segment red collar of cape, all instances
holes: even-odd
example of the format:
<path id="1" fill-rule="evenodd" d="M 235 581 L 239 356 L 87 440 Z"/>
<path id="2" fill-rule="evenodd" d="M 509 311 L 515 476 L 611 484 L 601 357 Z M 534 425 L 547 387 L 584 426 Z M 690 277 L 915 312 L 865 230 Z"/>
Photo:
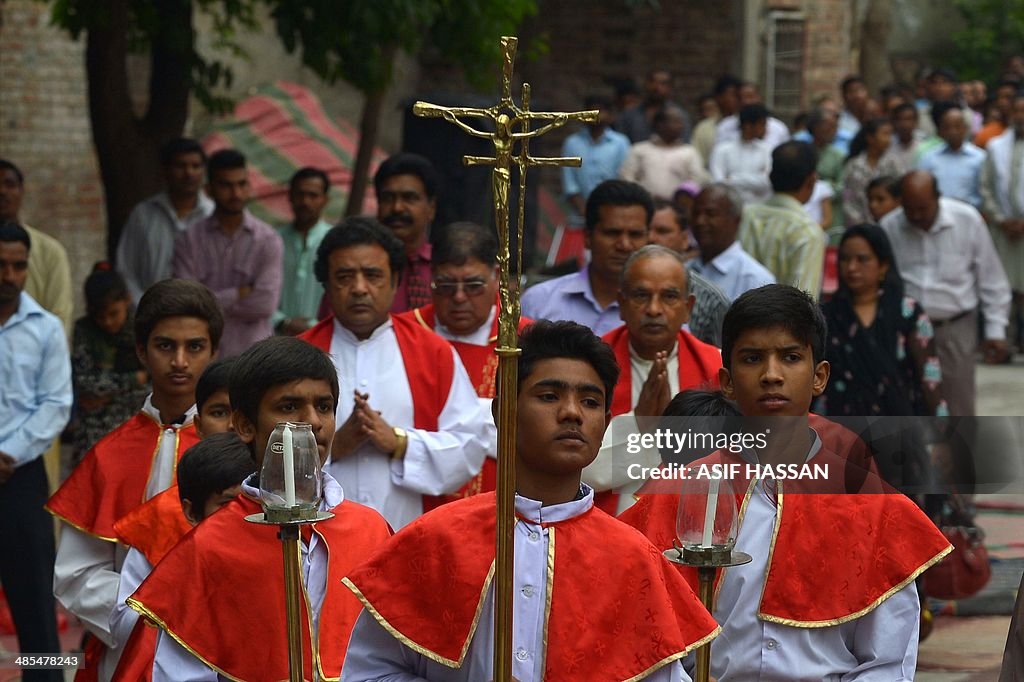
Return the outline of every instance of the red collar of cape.
<path id="1" fill-rule="evenodd" d="M 177 486 L 173 485 L 117 521 L 114 526 L 118 541 L 143 553 L 150 565 L 155 566 L 181 539 L 192 527 L 185 517 L 182 509 Z"/>
<path id="2" fill-rule="evenodd" d="M 288 679 L 283 567 L 277 527 L 246 522 L 243 517 L 262 511 L 259 503 L 241 494 L 199 525 L 165 556 L 127 603 L 165 631 L 207 666 L 231 679 L 253 680 Z M 311 679 L 314 660 L 320 680 L 339 679 L 351 630 L 362 606 L 341 584 L 341 578 L 363 561 L 391 534 L 384 518 L 369 508 L 345 500 L 331 510 L 335 516 L 312 527 L 325 544 L 329 556 L 326 591 L 320 612 L 319 635 L 313 643 L 308 593 L 300 602 L 303 627 L 304 679 Z"/>
<path id="3" fill-rule="evenodd" d="M 174 428 L 176 440 L 176 460 L 199 439 L 192 424 L 181 427 L 161 424 L 145 413 L 140 412 L 97 442 L 45 506 L 53 514 L 82 531 L 111 542 L 118 540 L 113 524 L 146 501 L 145 490 L 157 452 L 163 429 Z"/>
<path id="4" fill-rule="evenodd" d="M 829 464 L 829 481 L 777 481 L 777 516 L 758 617 L 766 621 L 807 628 L 837 625 L 863 616 L 919 576 L 953 549 L 944 536 L 912 501 L 883 482 L 873 471 L 866 471 L 855 462 L 856 452 L 848 459 L 834 453 L 831 439 L 809 463 Z M 645 485 L 646 493 L 619 518 L 638 529 L 657 547 L 668 548 L 677 542 L 676 521 L 679 498 L 679 482 L 659 481 L 657 485 Z M 756 481 L 746 478 L 746 462 L 736 455 L 719 451 L 689 465 L 694 472 L 703 464 L 740 464 L 741 479 L 733 479 L 741 522 Z M 692 586 L 698 585 L 696 569 L 679 567 Z M 716 599 L 723 571 L 716 576 Z M 865 491 L 860 493 L 843 492 L 850 489 Z"/>
<path id="5" fill-rule="evenodd" d="M 722 366 L 721 352 L 717 347 L 704 343 L 685 330 L 680 328 L 677 338 L 679 391 L 705 386 L 716 389 L 718 385 L 718 371 Z M 611 403 L 612 416 L 624 414 L 633 410 L 631 366 L 628 328 L 623 324 L 601 337 L 613 350 L 620 369 L 620 375 L 614 391 Z"/>
<path id="6" fill-rule="evenodd" d="M 718 388 L 718 371 L 722 366 L 721 353 L 717 347 L 704 343 L 685 330 L 680 329 L 677 337 L 678 377 L 680 391 L 703 386 Z M 613 417 L 633 411 L 632 392 L 631 361 L 629 347 L 629 336 L 627 327 L 622 325 L 605 334 L 602 338 L 612 348 L 620 369 L 620 375 L 612 396 L 611 410 Z M 595 505 L 606 512 L 613 515 L 617 513 L 620 494 L 612 490 L 595 493 Z"/>
<path id="7" fill-rule="evenodd" d="M 554 534 L 549 547 L 545 667 L 545 680 L 641 679 L 718 634 L 719 628 L 672 565 L 639 534 L 593 507 L 577 517 L 545 526 Z M 436 662 L 454 668 L 460 667 L 479 625 L 479 615 L 491 587 L 495 558 L 495 495 L 489 493 L 454 502 L 407 525 L 368 562 L 349 574 L 344 581 L 381 625 L 406 646 Z M 481 637 L 490 635 L 489 624 L 483 623 Z"/>

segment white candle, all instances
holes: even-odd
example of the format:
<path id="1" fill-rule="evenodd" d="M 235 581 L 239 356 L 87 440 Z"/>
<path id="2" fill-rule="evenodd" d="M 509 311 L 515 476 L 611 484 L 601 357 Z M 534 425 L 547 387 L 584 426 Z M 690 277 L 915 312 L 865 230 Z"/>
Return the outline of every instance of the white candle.
<path id="1" fill-rule="evenodd" d="M 283 433 L 283 459 L 285 490 L 285 502 L 288 507 L 292 507 L 296 506 L 294 463 L 293 440 L 291 428 L 286 426 Z"/>
<path id="2" fill-rule="evenodd" d="M 710 481 L 703 531 L 702 547 L 712 547 L 713 543 L 713 532 L 716 515 L 720 482 L 718 478 L 714 478 Z"/>

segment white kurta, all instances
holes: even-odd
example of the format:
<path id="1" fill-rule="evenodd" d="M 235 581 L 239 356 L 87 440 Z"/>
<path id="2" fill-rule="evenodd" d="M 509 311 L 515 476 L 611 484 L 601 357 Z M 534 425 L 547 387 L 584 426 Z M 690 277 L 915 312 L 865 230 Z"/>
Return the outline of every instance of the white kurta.
<path id="1" fill-rule="evenodd" d="M 152 682 L 215 682 L 223 678 L 184 648 L 162 629 L 158 636 Z M 313 636 L 317 637 L 321 609 L 326 592 L 328 569 L 328 548 L 316 533 L 312 533 L 308 546 L 300 536 L 302 576 L 309 598 L 312 614 Z M 324 471 L 323 478 L 323 497 L 319 509 L 326 511 L 342 503 L 344 495 L 341 485 Z M 259 489 L 250 484 L 258 483 L 258 475 L 254 475 L 242 485 L 242 493 L 254 499 L 260 500 Z M 253 642 L 252 646 L 266 646 L 269 642 Z M 280 555 L 267 559 L 280 562 Z M 226 605 L 210 605 L 216 607 Z"/>
<path id="2" fill-rule="evenodd" d="M 836 626 L 816 628 L 801 628 L 763 621 L 758 616 L 777 511 L 775 503 L 766 491 L 763 480 L 754 489 L 738 534 L 736 549 L 753 556 L 751 564 L 726 569 L 713 615 L 722 626 L 722 634 L 713 642 L 711 676 L 723 682 L 738 680 L 841 680 L 845 682 L 899 682 L 913 679 L 916 665 L 920 609 L 919 599 L 913 581 L 864 616 Z M 812 460 L 822 443 L 816 438 L 808 459 Z"/>
<path id="3" fill-rule="evenodd" d="M 414 410 L 408 377 L 390 318 L 362 342 L 335 320 L 330 352 L 338 371 L 340 394 L 336 423 L 340 427 L 353 411 L 353 390 L 369 394 L 369 402 L 388 424 L 406 429 L 408 436 L 407 452 L 401 460 L 393 460 L 368 441 L 349 455 L 329 463 L 326 468 L 344 487 L 349 498 L 376 509 L 396 531 L 421 515 L 423 510 L 422 496 L 453 493 L 480 471 L 486 454 L 496 450 L 496 430 L 490 415 L 483 410 L 464 367 L 453 349 L 454 373 L 448 398 L 438 418 L 438 431 L 428 431 L 414 428 Z"/>
<path id="4" fill-rule="evenodd" d="M 632 409 L 622 415 L 617 415 L 605 433 L 597 458 L 582 471 L 582 480 L 598 491 L 613 490 L 620 494 L 616 515 L 620 514 L 635 503 L 634 494 L 645 482 L 629 477 L 629 466 L 635 463 L 644 468 L 658 467 L 663 459 L 658 448 L 640 448 L 638 453 L 627 452 L 627 437 L 640 431 Z M 640 357 L 630 345 L 631 405 L 636 405 L 653 363 Z M 679 391 L 678 342 L 666 360 L 670 396 L 675 396 Z"/>
<path id="5" fill-rule="evenodd" d="M 111 629 L 111 621 L 117 602 L 120 572 L 128 550 L 123 545 L 105 540 L 64 523 L 56 556 L 54 572 L 54 595 L 64 608 L 79 618 L 87 630 L 112 649 L 102 657 L 98 674 L 100 680 L 109 680 L 113 674 L 119 655 L 110 652 L 123 646 L 124 641 L 118 641 Z M 192 424 L 196 409 L 192 405 L 186 413 L 183 423 L 163 428 L 146 488 L 145 499 L 149 499 L 170 486 L 174 480 L 176 461 L 177 430 Z M 146 398 L 142 411 L 160 423 L 160 413 L 152 404 L 151 395 Z"/>
<path id="6" fill-rule="evenodd" d="M 557 505 L 542 507 L 540 502 L 516 496 L 517 522 L 515 528 L 514 560 L 515 564 L 513 618 L 513 677 L 524 682 L 543 679 L 545 654 L 545 622 L 547 574 L 550 532 L 542 523 L 556 523 L 582 514 L 593 506 L 593 491 L 584 485 L 586 493 L 581 499 Z M 342 675 L 342 682 L 477 682 L 492 679 L 493 661 L 493 587 L 484 602 L 476 631 L 460 668 L 453 669 L 433 661 L 402 644 L 383 628 L 365 609 L 360 615 L 351 637 Z M 690 682 L 678 660 L 644 678 L 653 682 Z"/>

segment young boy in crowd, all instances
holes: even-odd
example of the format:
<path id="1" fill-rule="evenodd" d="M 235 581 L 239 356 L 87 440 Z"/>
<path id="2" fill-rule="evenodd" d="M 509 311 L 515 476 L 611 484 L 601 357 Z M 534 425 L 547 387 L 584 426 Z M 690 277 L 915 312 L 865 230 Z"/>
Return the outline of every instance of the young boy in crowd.
<path id="1" fill-rule="evenodd" d="M 516 497 L 513 675 L 518 680 L 689 680 L 678 661 L 689 651 L 717 635 L 718 627 L 676 570 L 649 541 L 593 506 L 593 490 L 581 482 L 581 470 L 595 458 L 610 416 L 609 403 L 619 372 L 612 350 L 587 328 L 572 322 L 539 321 L 523 331 L 518 366 Z M 348 682 L 390 679 L 426 679 L 436 682 L 489 680 L 492 676 L 493 576 L 495 557 L 495 493 L 486 493 L 447 504 L 406 526 L 367 563 L 347 575 L 344 581 L 366 606 L 351 637 L 342 679 Z"/>
<path id="2" fill-rule="evenodd" d="M 284 599 L 284 578 L 278 527 L 246 522 L 245 516 L 261 512 L 258 473 L 244 481 L 241 494 L 199 525 L 169 552 L 129 600 L 129 605 L 161 628 L 153 668 L 153 680 L 288 679 Z M 302 600 L 304 679 L 330 679 L 339 677 L 347 643 L 361 605 L 341 583 L 341 578 L 368 557 L 391 533 L 379 513 L 345 499 L 339 484 L 324 471 L 321 510 L 334 513 L 332 518 L 304 528 L 302 536 L 302 573 L 307 599 Z M 334 364 L 326 353 L 293 337 L 271 337 L 253 345 L 234 360 L 229 381 L 233 429 L 248 447 L 254 471 L 259 472 L 269 439 L 279 421 L 310 423 L 322 464 L 331 450 L 339 388 Z"/>
<path id="3" fill-rule="evenodd" d="M 118 591 L 119 574 L 127 549 L 117 542 L 113 523 L 173 484 L 176 464 L 182 452 L 199 440 L 193 425 L 196 382 L 216 352 L 223 328 L 222 311 L 210 291 L 196 281 L 166 280 L 153 285 L 141 298 L 135 317 L 136 351 L 151 379 L 152 389 L 140 412 L 99 441 L 47 503 L 48 510 L 64 522 L 54 573 L 54 596 L 68 610 L 79 618 L 90 635 L 85 648 L 86 671 L 104 681 L 111 678 L 116 661 L 106 655 L 108 647 L 117 645 L 109 626 Z"/>
<path id="4" fill-rule="evenodd" d="M 200 446 L 196 445 L 186 451 L 178 465 L 177 484 L 160 493 L 116 522 L 114 526 L 119 543 L 130 548 L 121 569 L 117 600 L 110 618 L 113 647 L 107 655 L 116 663 L 138 620 L 138 614 L 125 603 L 167 552 L 193 527 L 208 514 L 203 513 L 206 497 L 201 498 L 188 490 L 203 492 L 200 481 L 195 480 L 205 469 L 195 464 L 185 464 L 189 453 Z M 214 361 L 206 368 L 196 385 L 196 413 L 194 419 L 196 431 L 201 439 L 231 431 L 228 383 L 232 359 Z M 219 503 L 218 508 L 239 492 L 233 489 L 253 470 L 250 457 L 244 471 L 231 486 L 223 485 L 217 492 L 221 500 L 231 487 L 233 494 Z M 150 631 L 148 656 L 151 663 L 155 647 L 155 632 Z M 214 457 L 214 465 L 222 461 L 230 465 L 230 456 Z M 188 473 L 194 469 L 200 472 L 194 475 Z M 180 488 L 184 479 L 187 490 Z M 223 480 L 223 476 L 216 476 L 214 480 Z M 192 457 L 191 462 L 202 461 Z M 208 445 L 202 452 L 211 450 Z"/>
<path id="5" fill-rule="evenodd" d="M 113 679 L 136 681 L 151 679 L 157 636 L 156 630 L 138 622 L 138 613 L 128 607 L 125 603 L 161 559 L 188 531 L 240 494 L 241 482 L 253 472 L 253 461 L 248 447 L 231 432 L 224 430 L 209 435 L 185 452 L 177 467 L 177 487 L 169 489 L 115 524 L 120 540 L 131 547 L 122 569 L 117 608 L 111 626 L 116 638 L 124 642 Z M 176 524 L 167 522 L 170 511 L 153 504 L 164 499 L 177 504 L 176 514 L 187 520 L 183 531 Z M 200 381 L 208 377 L 209 370 Z"/>
<path id="6" fill-rule="evenodd" d="M 889 175 L 885 175 L 872 179 L 866 189 L 869 209 L 873 221 L 877 223 L 889 212 L 901 207 L 900 199 L 901 193 L 900 178 Z"/>
<path id="7" fill-rule="evenodd" d="M 777 679 L 914 679 L 920 610 L 914 579 L 950 551 L 949 543 L 912 501 L 891 489 L 887 494 L 874 474 L 861 479 L 859 489 L 878 493 L 844 494 L 832 492 L 847 486 L 842 465 L 849 460 L 830 449 L 838 438 L 807 419 L 811 400 L 823 392 L 829 377 L 829 364 L 823 360 L 826 328 L 819 308 L 807 294 L 787 285 L 770 285 L 744 293 L 729 309 L 723 327 L 723 366 L 719 376 L 724 397 L 736 403 L 749 428 L 772 429 L 768 446 L 760 451 L 735 454 L 719 451 L 690 465 L 724 463 L 773 465 L 828 462 L 832 467 L 827 481 L 784 481 L 766 477 L 732 481 L 742 509 L 736 549 L 751 555 L 754 561 L 718 573 L 714 614 L 723 629 L 712 650 L 711 675 L 718 680 Z M 621 517 L 656 542 L 665 545 L 667 524 L 675 520 L 679 491 L 672 495 L 647 495 Z M 687 569 L 687 577 L 696 585 L 696 572 Z"/>

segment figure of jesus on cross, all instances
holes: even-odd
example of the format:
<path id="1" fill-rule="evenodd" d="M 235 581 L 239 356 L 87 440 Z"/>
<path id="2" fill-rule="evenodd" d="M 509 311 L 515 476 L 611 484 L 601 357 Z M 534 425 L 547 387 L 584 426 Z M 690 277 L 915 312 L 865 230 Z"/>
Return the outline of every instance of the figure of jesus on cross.
<path id="1" fill-rule="evenodd" d="M 595 122 L 599 111 L 569 112 L 530 112 L 530 86 L 525 82 L 522 87 L 522 106 L 517 105 L 512 98 L 512 80 L 517 37 L 501 37 L 503 56 L 501 99 L 490 108 L 444 107 L 420 101 L 414 104 L 413 113 L 418 116 L 444 118 L 472 136 L 491 140 L 494 146 L 494 157 L 464 156 L 465 165 L 491 165 L 492 192 L 499 240 L 499 313 L 497 394 L 498 398 L 497 509 L 494 626 L 494 682 L 510 682 L 512 673 L 513 556 L 515 517 L 515 474 L 517 387 L 517 333 L 521 311 L 518 278 L 514 290 L 510 281 L 511 267 L 509 212 L 509 194 L 512 165 L 519 169 L 518 233 L 515 276 L 521 274 L 526 172 L 532 166 L 580 166 L 580 157 L 532 157 L 529 153 L 529 140 L 543 135 L 572 121 Z M 465 122 L 463 118 L 487 119 L 493 122 L 494 132 L 480 130 Z M 548 122 L 538 128 L 530 129 L 532 121 Z"/>

